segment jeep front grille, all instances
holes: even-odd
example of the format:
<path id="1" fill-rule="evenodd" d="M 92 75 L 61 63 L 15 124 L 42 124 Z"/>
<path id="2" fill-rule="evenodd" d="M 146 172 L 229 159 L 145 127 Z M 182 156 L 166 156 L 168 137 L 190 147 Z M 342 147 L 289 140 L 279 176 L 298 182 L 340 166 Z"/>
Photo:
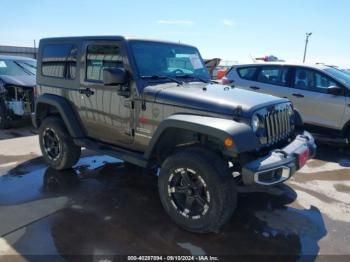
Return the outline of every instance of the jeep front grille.
<path id="1" fill-rule="evenodd" d="M 292 130 L 290 121 L 290 117 L 288 107 L 283 107 L 285 108 L 279 108 L 272 112 L 267 113 L 265 116 L 265 124 L 267 135 L 267 142 L 268 144 L 272 144 L 280 141 L 287 138 L 290 134 Z"/>

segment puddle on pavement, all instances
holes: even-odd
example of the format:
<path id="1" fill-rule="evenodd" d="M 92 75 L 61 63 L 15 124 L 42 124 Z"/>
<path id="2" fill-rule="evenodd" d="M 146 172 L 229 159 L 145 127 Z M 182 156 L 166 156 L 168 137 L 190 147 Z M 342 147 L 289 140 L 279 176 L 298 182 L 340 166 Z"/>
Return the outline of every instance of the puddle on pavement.
<path id="1" fill-rule="evenodd" d="M 48 197 L 54 188 L 61 190 L 65 190 L 77 184 L 82 177 L 90 175 L 98 177 L 98 169 L 114 163 L 114 164 L 122 162 L 120 160 L 106 156 L 90 156 L 81 158 L 81 159 L 74 169 L 63 171 L 58 171 L 48 168 L 41 157 L 35 158 L 25 162 L 17 166 L 13 169 L 9 171 L 4 175 L 0 177 L 0 205 L 13 205 L 31 201 L 42 198 Z"/>
<path id="2" fill-rule="evenodd" d="M 36 249 L 34 239 L 51 242 L 48 253 L 61 255 L 84 254 L 125 254 L 195 254 L 199 255 L 208 254 L 286 254 L 295 255 L 296 260 L 301 254 L 317 254 L 319 250 L 318 241 L 327 234 L 321 213 L 317 208 L 308 209 L 287 207 L 296 199 L 297 195 L 291 187 L 284 185 L 258 192 L 246 192 L 239 195 L 237 210 L 230 222 L 217 234 L 198 235 L 186 232 L 173 224 L 163 210 L 158 196 L 156 176 L 145 175 L 141 172 L 125 168 L 120 161 L 104 156 L 83 157 L 74 169 L 62 172 L 49 169 L 43 164 L 41 158 L 21 164 L 0 179 L 0 205 L 8 205 L 21 204 L 42 198 L 65 196 L 70 199 L 69 204 L 61 210 L 26 227 L 25 233 L 11 245 L 21 254 L 32 254 Z M 12 234 L 5 237 L 11 238 Z"/>

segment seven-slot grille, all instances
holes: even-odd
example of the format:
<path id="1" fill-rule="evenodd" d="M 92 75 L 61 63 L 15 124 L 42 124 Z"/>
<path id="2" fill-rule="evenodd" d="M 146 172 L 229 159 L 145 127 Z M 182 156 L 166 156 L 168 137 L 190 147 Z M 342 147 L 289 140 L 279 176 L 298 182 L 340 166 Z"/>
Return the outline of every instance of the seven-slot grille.
<path id="1" fill-rule="evenodd" d="M 267 133 L 267 142 L 268 144 L 272 144 L 282 140 L 288 137 L 291 131 L 291 127 L 289 111 L 288 107 L 285 107 L 281 108 L 276 108 L 276 110 L 269 112 L 265 115 L 265 125 Z"/>

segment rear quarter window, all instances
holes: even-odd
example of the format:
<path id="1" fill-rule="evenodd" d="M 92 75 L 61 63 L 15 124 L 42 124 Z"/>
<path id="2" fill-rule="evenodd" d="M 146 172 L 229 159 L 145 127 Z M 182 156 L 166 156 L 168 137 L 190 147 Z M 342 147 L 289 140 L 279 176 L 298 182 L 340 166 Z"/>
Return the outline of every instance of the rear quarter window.
<path id="1" fill-rule="evenodd" d="M 71 79 L 75 79 L 76 75 L 77 57 L 77 51 L 78 51 L 76 46 L 71 44 L 51 44 L 43 47 L 42 56 L 42 74 L 43 76 L 59 78 Z"/>
<path id="2" fill-rule="evenodd" d="M 253 80 L 254 77 L 256 72 L 257 72 L 257 67 L 244 67 L 242 68 L 237 68 L 237 72 L 240 77 L 240 78 L 248 80 Z"/>

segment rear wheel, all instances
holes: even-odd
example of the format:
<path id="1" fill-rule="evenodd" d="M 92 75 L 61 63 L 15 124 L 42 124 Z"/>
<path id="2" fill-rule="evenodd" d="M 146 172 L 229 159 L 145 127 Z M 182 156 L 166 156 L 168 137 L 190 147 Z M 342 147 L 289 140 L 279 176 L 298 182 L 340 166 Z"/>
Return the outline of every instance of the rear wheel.
<path id="1" fill-rule="evenodd" d="M 75 145 L 72 139 L 67 131 L 63 122 L 61 118 L 53 116 L 54 117 L 49 117 L 43 120 L 39 130 L 39 141 L 42 153 L 45 160 L 51 168 L 58 170 L 62 170 L 70 168 L 76 164 L 80 157 L 81 153 L 81 148 Z"/>
<path id="2" fill-rule="evenodd" d="M 5 102 L 1 97 L 0 99 L 0 129 L 5 129 L 9 128 L 9 122 L 8 118 L 7 111 L 6 107 Z"/>
<path id="3" fill-rule="evenodd" d="M 230 219 L 236 206 L 237 192 L 232 176 L 229 175 L 228 165 L 214 153 L 201 149 L 186 149 L 171 156 L 166 159 L 161 168 L 158 183 L 160 198 L 165 210 L 169 214 L 173 221 L 185 229 L 192 232 L 201 233 L 216 232 Z"/>

